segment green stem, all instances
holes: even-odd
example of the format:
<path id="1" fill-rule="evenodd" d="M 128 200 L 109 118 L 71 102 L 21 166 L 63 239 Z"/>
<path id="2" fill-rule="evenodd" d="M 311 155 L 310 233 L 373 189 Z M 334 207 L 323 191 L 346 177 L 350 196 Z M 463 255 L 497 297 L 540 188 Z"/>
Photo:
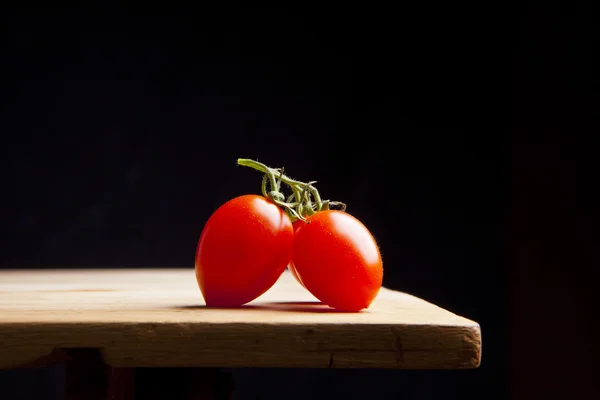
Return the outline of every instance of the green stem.
<path id="1" fill-rule="evenodd" d="M 264 197 L 268 197 L 267 184 L 268 180 L 267 182 L 268 177 L 266 173 L 263 177 L 261 186 L 261 190 Z"/>
<path id="2" fill-rule="evenodd" d="M 249 167 L 266 174 L 273 174 L 273 177 L 276 172 L 280 172 L 280 169 L 271 168 L 257 161 L 249 159 L 238 159 L 237 161 L 238 165 Z M 280 181 L 287 184 L 291 187 L 294 185 L 298 185 L 304 187 L 306 184 L 300 181 L 295 180 L 288 177 L 282 173 L 281 173 L 280 177 Z"/>
<path id="3" fill-rule="evenodd" d="M 300 219 L 306 222 L 306 216 L 310 216 L 320 211 L 329 209 L 329 204 L 344 204 L 337 202 L 332 202 L 322 199 L 318 191 L 313 185 L 316 181 L 306 183 L 292 179 L 283 173 L 283 168 L 279 169 L 271 168 L 260 162 L 249 159 L 238 159 L 236 164 L 252 168 L 264 174 L 261 187 L 263 196 L 270 199 L 278 205 L 284 208 L 292 220 Z M 292 190 L 292 194 L 286 198 L 281 192 L 281 184 L 283 182 Z M 270 190 L 267 189 L 267 182 L 270 186 Z M 312 197 L 315 203 L 313 208 Z"/>

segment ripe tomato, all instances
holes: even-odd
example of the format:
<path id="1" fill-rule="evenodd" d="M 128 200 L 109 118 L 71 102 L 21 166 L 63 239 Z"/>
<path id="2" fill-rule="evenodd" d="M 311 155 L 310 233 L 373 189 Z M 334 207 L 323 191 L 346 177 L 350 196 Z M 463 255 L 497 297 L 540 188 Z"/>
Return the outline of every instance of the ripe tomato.
<path id="1" fill-rule="evenodd" d="M 288 269 L 297 282 L 304 287 L 305 287 L 297 272 L 293 262 L 291 260 L 288 266 Z M 306 223 L 305 222 L 298 220 L 293 223 L 294 232 L 296 232 L 301 225 Z"/>
<path id="2" fill-rule="evenodd" d="M 293 247 L 293 266 L 302 283 L 317 299 L 333 308 L 344 311 L 357 311 L 369 307 L 381 288 L 383 276 L 382 260 L 378 246 L 368 229 L 356 218 L 342 211 L 334 210 L 320 211 L 309 217 L 307 222 L 296 229 Z"/>
<path id="3" fill-rule="evenodd" d="M 291 260 L 292 249 L 294 234 L 291 220 L 284 211 L 270 200 L 262 196 L 254 195 L 243 195 L 230 200 L 218 208 L 211 216 L 203 228 L 198 244 L 195 261 L 195 269 L 197 281 L 207 306 L 222 307 L 237 307 L 254 300 L 273 286 Z"/>
<path id="4" fill-rule="evenodd" d="M 289 263 L 288 268 L 288 269 L 297 282 L 304 287 L 306 287 L 305 286 L 298 274 L 294 265 L 293 261 Z"/>

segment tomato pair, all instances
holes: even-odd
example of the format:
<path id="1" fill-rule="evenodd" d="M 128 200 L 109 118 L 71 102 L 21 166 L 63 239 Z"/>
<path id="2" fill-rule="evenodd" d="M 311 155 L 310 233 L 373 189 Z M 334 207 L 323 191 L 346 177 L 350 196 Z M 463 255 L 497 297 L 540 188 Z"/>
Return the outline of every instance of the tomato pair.
<path id="1" fill-rule="evenodd" d="M 357 311 L 369 307 L 381 287 L 383 274 L 382 261 L 378 247 L 369 230 L 357 219 L 342 211 L 332 210 L 320 211 L 294 223 L 282 208 L 266 197 L 257 195 L 244 195 L 226 202 L 209 218 L 201 234 L 196 254 L 195 265 L 196 277 L 207 306 L 218 307 L 238 307 L 255 299 L 271 288 L 288 265 L 295 278 L 320 301 L 335 309 L 347 311 Z"/>

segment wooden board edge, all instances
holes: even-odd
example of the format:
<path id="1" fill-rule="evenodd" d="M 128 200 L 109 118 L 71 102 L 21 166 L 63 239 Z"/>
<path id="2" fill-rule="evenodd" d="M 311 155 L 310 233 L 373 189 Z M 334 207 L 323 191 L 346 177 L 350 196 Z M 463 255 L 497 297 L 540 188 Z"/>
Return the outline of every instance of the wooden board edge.
<path id="1" fill-rule="evenodd" d="M 0 369 L 39 365 L 61 359 L 51 356 L 62 353 L 53 349 L 99 348 L 107 365 L 114 367 L 150 367 L 307 368 L 370 368 L 393 369 L 477 369 L 481 363 L 481 330 L 478 324 L 468 326 L 394 325 L 385 324 L 362 326 L 352 329 L 336 324 L 326 325 L 304 324 L 289 325 L 241 324 L 237 327 L 201 324 L 176 325 L 149 323 L 85 325 L 44 324 L 35 328 L 35 339 L 31 347 L 20 347 L 19 339 L 28 335 L 31 341 L 32 325 L 15 324 L 4 334 L 4 345 L 0 350 Z"/>

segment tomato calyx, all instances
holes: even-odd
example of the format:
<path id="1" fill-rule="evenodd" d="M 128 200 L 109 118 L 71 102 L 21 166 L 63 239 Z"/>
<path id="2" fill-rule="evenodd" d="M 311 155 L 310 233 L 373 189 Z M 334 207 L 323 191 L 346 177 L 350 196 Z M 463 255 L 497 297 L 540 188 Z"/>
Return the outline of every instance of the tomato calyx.
<path id="1" fill-rule="evenodd" d="M 316 181 L 304 182 L 298 181 L 284 175 L 284 168 L 271 168 L 260 162 L 249 159 L 240 159 L 236 160 L 238 165 L 249 167 L 263 173 L 263 178 L 261 188 L 263 196 L 269 199 L 279 206 L 283 208 L 293 222 L 299 220 L 308 223 L 307 217 L 309 217 L 320 211 L 335 209 L 345 211 L 346 207 L 344 203 L 337 201 L 323 200 L 315 186 Z M 282 191 L 282 182 L 291 189 L 292 193 L 287 197 Z"/>

